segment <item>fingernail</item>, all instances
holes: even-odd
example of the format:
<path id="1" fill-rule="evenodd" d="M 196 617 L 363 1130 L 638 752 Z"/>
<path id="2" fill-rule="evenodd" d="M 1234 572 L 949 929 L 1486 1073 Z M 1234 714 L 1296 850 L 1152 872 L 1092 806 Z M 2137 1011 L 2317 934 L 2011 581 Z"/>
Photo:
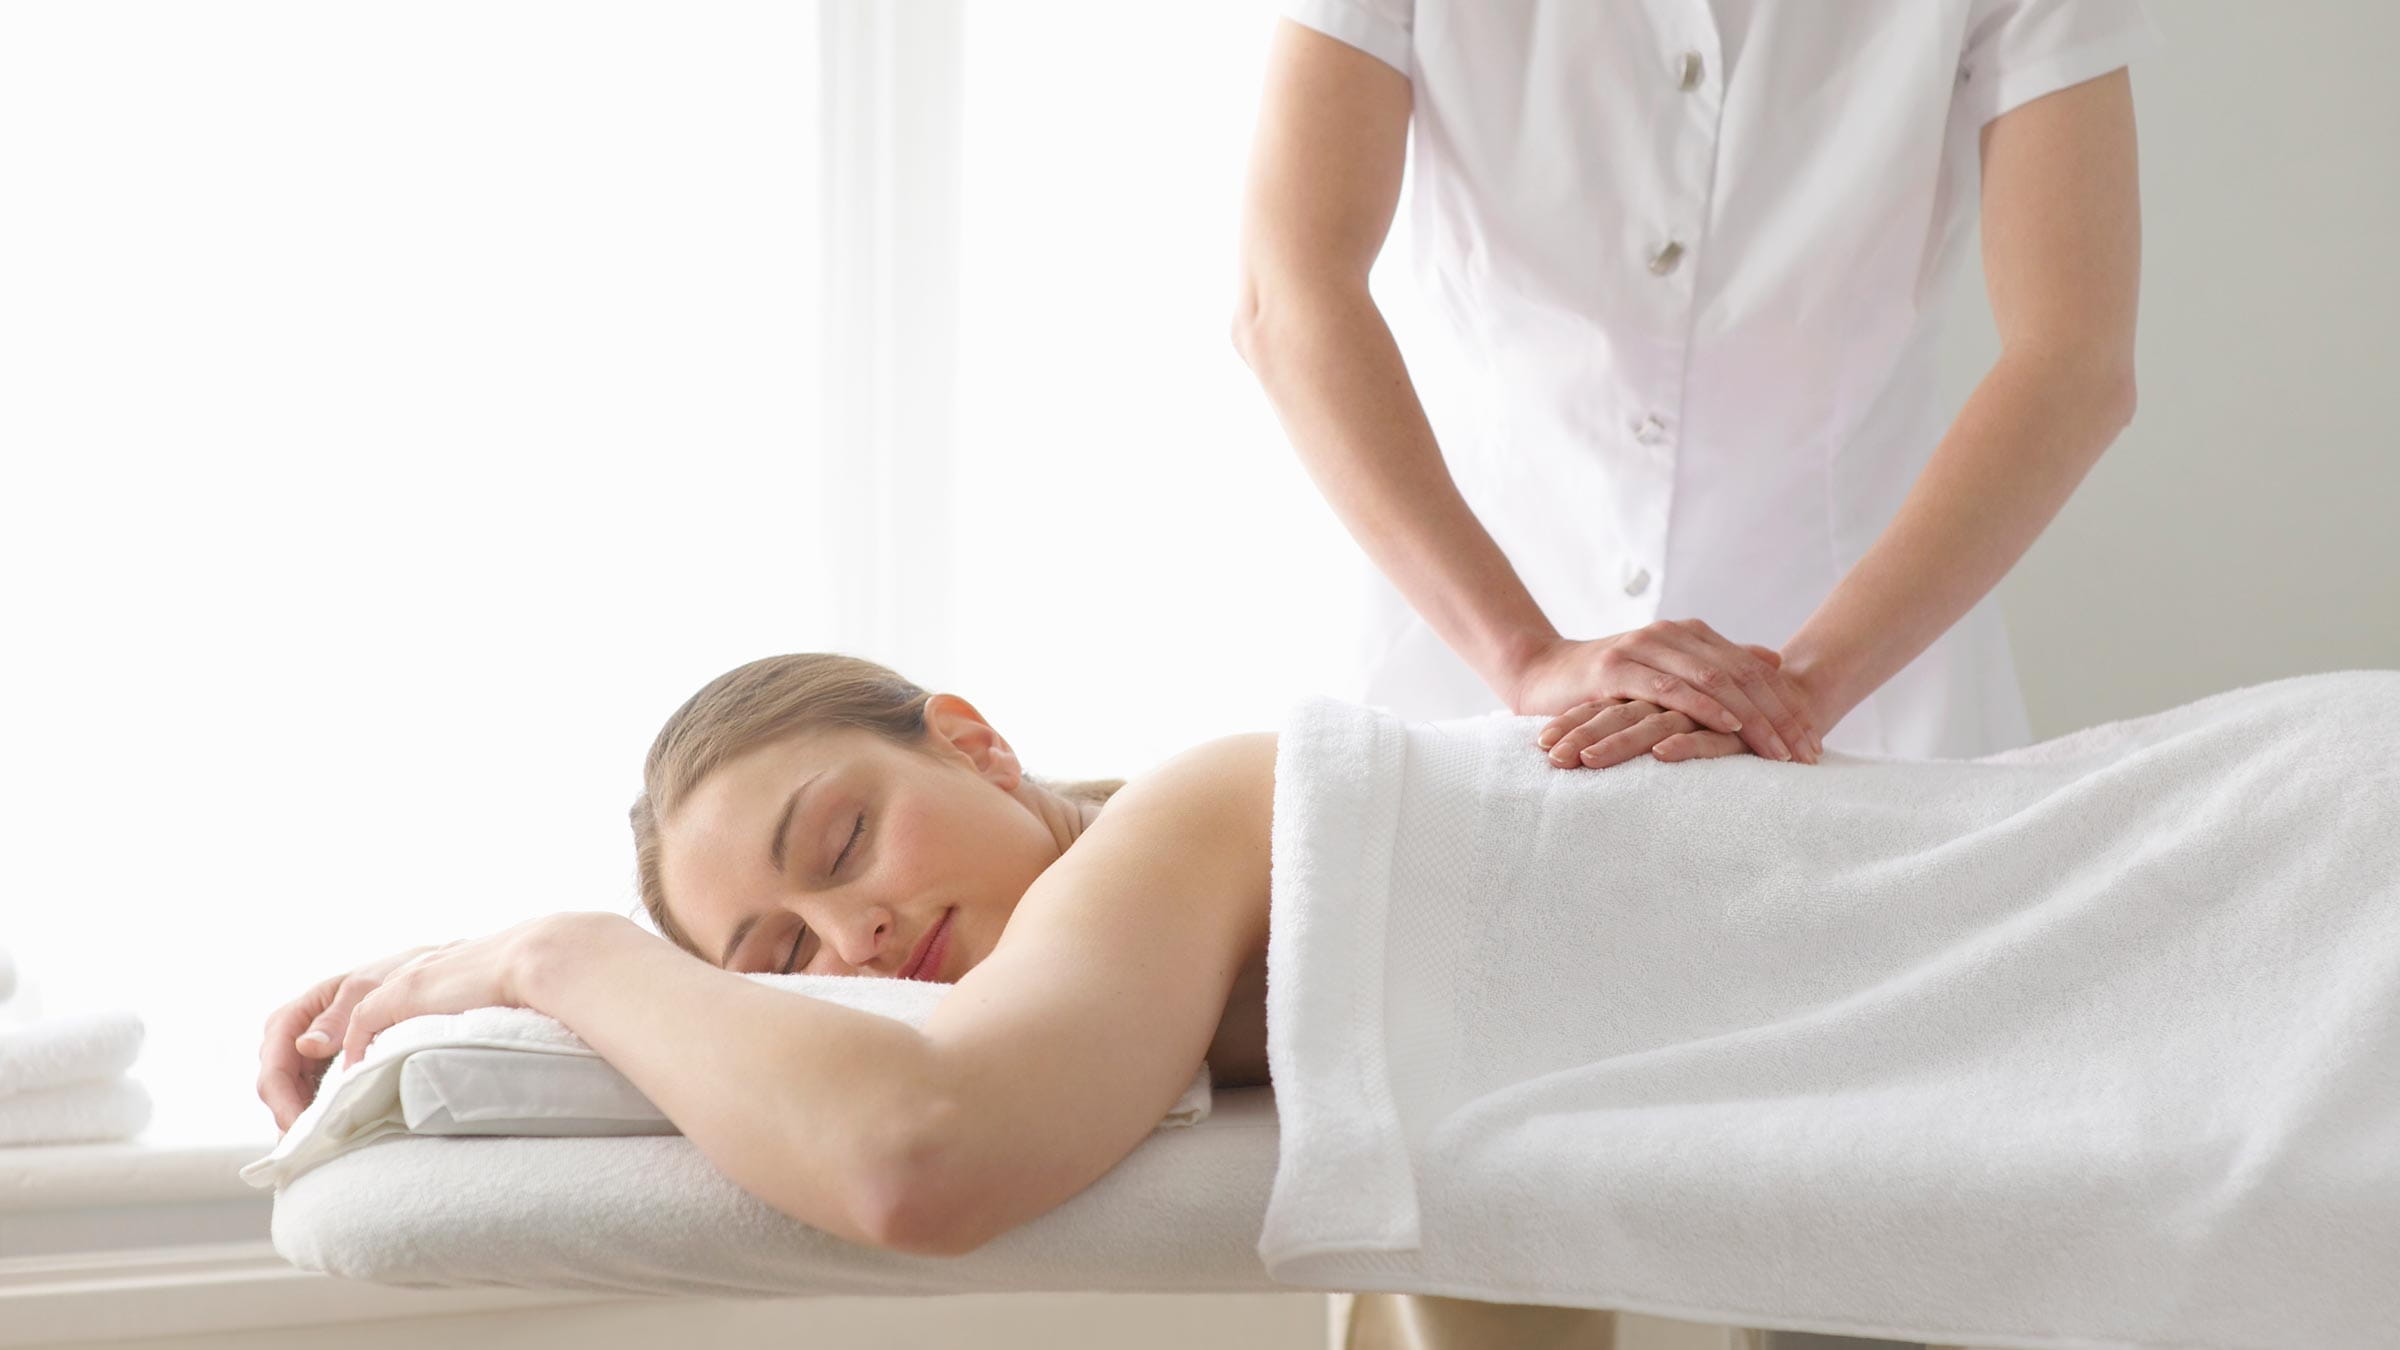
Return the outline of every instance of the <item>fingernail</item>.
<path id="1" fill-rule="evenodd" d="M 1779 737 L 1775 743 L 1779 756 L 1782 760 L 1789 761 L 1794 757 L 1788 747 Z"/>
<path id="2" fill-rule="evenodd" d="M 329 1039 L 324 1033 L 312 1030 L 302 1035 L 299 1039 L 299 1044 L 321 1046 L 327 1044 Z"/>
<path id="3" fill-rule="evenodd" d="M 1596 748 L 1584 750 L 1581 758 L 1587 765 L 1595 763 L 1599 757 L 1599 753 Z"/>
<path id="4" fill-rule="evenodd" d="M 1560 733 L 1554 732 L 1544 732 L 1537 740 L 1537 745 L 1547 750 L 1558 738 Z"/>

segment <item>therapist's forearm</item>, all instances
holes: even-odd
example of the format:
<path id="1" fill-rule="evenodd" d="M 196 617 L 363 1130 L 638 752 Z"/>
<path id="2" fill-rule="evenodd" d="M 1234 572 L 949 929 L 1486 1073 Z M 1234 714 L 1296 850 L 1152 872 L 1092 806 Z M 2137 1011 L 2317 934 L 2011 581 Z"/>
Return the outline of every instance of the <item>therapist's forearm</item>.
<path id="1" fill-rule="evenodd" d="M 793 1218 L 852 1242 L 894 1247 L 888 1222 L 905 1190 L 910 1148 L 930 1136 L 939 1095 L 930 1091 L 933 1061 L 928 1042 L 909 1024 L 764 985 L 704 962 L 619 916 L 595 911 L 527 957 L 521 988 L 528 1004 L 563 1023 L 628 1079 L 730 1180 Z"/>
<path id="2" fill-rule="evenodd" d="M 1558 635 L 1494 540 L 1475 517 L 1449 471 L 1390 330 L 1364 285 L 1293 282 L 1280 288 L 1237 336 L 1236 347 L 1256 374 L 1307 471 L 1363 551 L 1439 637 L 1494 689 L 1506 696 L 1529 649 Z"/>
<path id="3" fill-rule="evenodd" d="M 2133 416 L 2132 375 L 2105 360 L 2003 356 L 1979 383 L 1886 530 L 1782 649 L 1783 669 L 1808 689 L 1820 729 L 1828 729 L 1926 649 L 1997 585 L 2058 513 L 2089 470 Z"/>

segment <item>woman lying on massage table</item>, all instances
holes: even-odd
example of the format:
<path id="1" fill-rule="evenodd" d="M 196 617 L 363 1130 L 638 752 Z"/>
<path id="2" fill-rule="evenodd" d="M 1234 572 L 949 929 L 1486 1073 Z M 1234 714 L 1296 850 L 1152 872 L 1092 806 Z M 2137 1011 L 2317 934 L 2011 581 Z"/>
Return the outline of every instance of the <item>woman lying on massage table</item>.
<path id="1" fill-rule="evenodd" d="M 844 1239 L 911 1252 L 961 1254 L 1079 1193 L 1150 1135 L 1205 1059 L 1219 1086 L 1266 1083 L 1264 984 L 1274 734 L 1223 736 L 1170 759 L 1134 782 L 1049 785 L 1026 774 L 1009 742 L 962 697 L 928 693 L 876 663 L 827 653 L 756 660 L 709 683 L 670 718 L 652 745 L 632 815 L 641 899 L 668 944 L 621 915 L 594 910 L 547 915 L 482 938 L 412 949 L 324 981 L 268 1019 L 259 1090 L 283 1130 L 303 1111 L 337 1044 L 348 1065 L 382 1029 L 409 1017 L 499 1005 L 530 1007 L 560 1020 L 634 1084 L 732 1181 L 783 1212 Z M 921 1032 L 899 1021 L 775 989 L 731 974 L 774 970 L 955 982 Z"/>
<path id="2" fill-rule="evenodd" d="M 668 943 L 612 912 L 549 914 L 483 938 L 412 950 L 325 981 L 269 1018 L 259 1090 L 284 1129 L 302 1110 L 335 1040 L 352 1063 L 380 1031 L 406 1018 L 498 1005 L 527 1006 L 561 1021 L 633 1083 L 733 1183 L 802 1222 L 852 1241 L 925 1254 L 961 1254 L 1066 1202 L 1149 1137 L 1204 1059 L 1220 1086 L 1266 1082 L 1265 967 L 1277 735 L 1257 732 L 1209 740 L 1127 784 L 1048 784 L 1027 776 L 1009 742 L 962 697 L 928 693 L 874 663 L 836 655 L 788 655 L 752 662 L 713 681 L 673 714 L 652 745 L 632 815 L 641 898 Z M 773 988 L 733 974 L 787 970 L 955 983 L 923 1028 Z M 1543 729 L 1556 760 L 1659 709 L 1639 702 L 1572 709 Z M 1706 731 L 1660 744 L 1661 757 L 1738 753 L 1738 737 Z M 1671 712 L 1635 734 L 1692 733 L 1694 724 Z M 304 1027 L 330 1038 L 311 1054 Z"/>

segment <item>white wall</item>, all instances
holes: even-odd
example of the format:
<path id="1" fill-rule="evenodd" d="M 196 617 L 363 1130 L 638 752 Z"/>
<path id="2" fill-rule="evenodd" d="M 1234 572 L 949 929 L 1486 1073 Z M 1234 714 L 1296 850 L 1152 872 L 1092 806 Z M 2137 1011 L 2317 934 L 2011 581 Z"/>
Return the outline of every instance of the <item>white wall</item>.
<path id="1" fill-rule="evenodd" d="M 2140 144 L 2144 246 L 2135 420 L 2000 589 L 2037 739 L 2284 675 L 2359 667 L 2400 668 L 2400 440 L 2393 398 L 2400 292 L 2400 86 L 2386 66 L 2400 43 L 2400 8 L 2326 0 L 2252 4 L 2231 0 L 2151 1 L 2148 8 L 2168 44 L 2132 72 Z M 1945 362 L 1945 389 L 1955 407 L 1999 350 L 1978 270 L 1968 268 Z"/>

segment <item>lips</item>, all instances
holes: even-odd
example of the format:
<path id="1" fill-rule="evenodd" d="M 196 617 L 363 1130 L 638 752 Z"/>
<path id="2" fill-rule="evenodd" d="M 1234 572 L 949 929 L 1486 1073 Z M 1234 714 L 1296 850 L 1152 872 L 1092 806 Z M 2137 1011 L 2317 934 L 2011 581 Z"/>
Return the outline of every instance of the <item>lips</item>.
<path id="1" fill-rule="evenodd" d="M 942 956 L 946 956 L 947 940 L 951 919 L 955 911 L 949 909 L 926 934 L 899 973 L 899 978 L 935 980 L 938 976 Z"/>

